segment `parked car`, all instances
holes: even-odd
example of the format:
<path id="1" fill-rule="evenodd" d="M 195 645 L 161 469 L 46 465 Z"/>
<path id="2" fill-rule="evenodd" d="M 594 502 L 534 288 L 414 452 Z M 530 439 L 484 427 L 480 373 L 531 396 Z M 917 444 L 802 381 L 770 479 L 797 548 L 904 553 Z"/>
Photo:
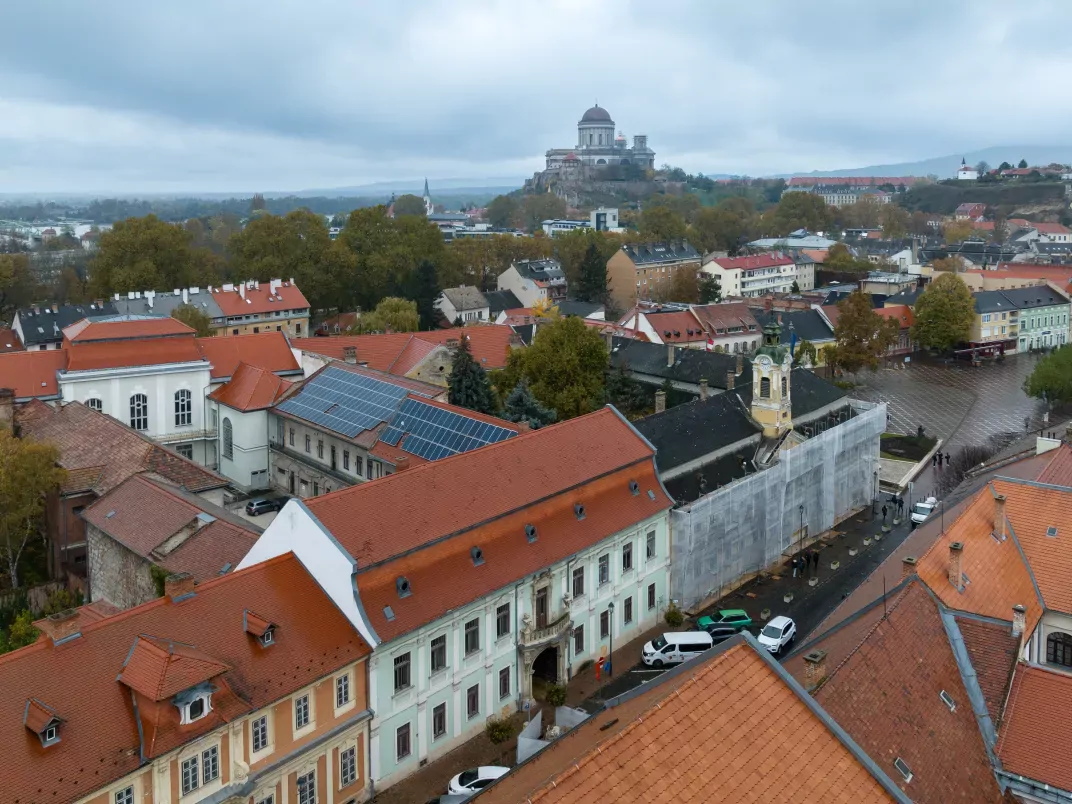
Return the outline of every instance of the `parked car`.
<path id="1" fill-rule="evenodd" d="M 453 778 L 450 782 L 448 788 L 448 794 L 459 795 L 470 794 L 483 789 L 497 779 L 509 772 L 510 768 L 499 766 L 482 766 L 477 768 L 464 771 Z"/>
<path id="2" fill-rule="evenodd" d="M 426 804 L 462 804 L 472 798 L 472 794 L 462 794 L 458 795 L 446 794 L 430 799 Z"/>
<path id="3" fill-rule="evenodd" d="M 752 621 L 747 612 L 741 609 L 724 609 L 717 612 L 712 616 L 705 616 L 698 619 L 697 626 L 702 630 L 707 630 L 712 626 L 732 626 L 738 631 L 744 630 L 752 625 Z"/>
<path id="4" fill-rule="evenodd" d="M 916 503 L 911 510 L 911 521 L 916 524 L 921 524 L 926 521 L 929 517 L 936 509 L 940 502 L 934 497 L 927 497 L 924 501 Z"/>
<path id="5" fill-rule="evenodd" d="M 794 621 L 787 616 L 778 616 L 770 620 L 762 630 L 758 638 L 759 643 L 764 646 L 773 654 L 778 654 L 795 639 L 796 629 Z"/>
<path id="6" fill-rule="evenodd" d="M 250 500 L 247 504 L 245 510 L 248 515 L 253 516 L 258 516 L 264 513 L 272 512 L 281 510 L 287 501 L 286 498 L 277 498 L 275 499 L 260 499 Z"/>
<path id="7" fill-rule="evenodd" d="M 713 645 L 719 644 L 739 633 L 737 629 L 733 626 L 723 625 L 711 625 L 702 629 L 711 636 Z"/>
<path id="8" fill-rule="evenodd" d="M 647 665 L 658 668 L 668 664 L 678 664 L 711 648 L 714 643 L 712 636 L 705 631 L 693 631 L 691 632 L 667 632 L 645 644 L 642 650 L 642 661 Z"/>

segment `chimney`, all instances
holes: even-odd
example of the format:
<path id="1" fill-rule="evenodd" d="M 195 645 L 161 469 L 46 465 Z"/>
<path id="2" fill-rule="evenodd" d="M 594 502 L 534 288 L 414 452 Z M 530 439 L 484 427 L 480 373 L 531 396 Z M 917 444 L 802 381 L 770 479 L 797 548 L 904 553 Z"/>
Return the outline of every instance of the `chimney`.
<path id="1" fill-rule="evenodd" d="M 410 457 L 401 454 L 394 459 L 395 469 L 396 472 L 401 472 L 410 468 Z"/>
<path id="2" fill-rule="evenodd" d="M 706 378 L 701 378 L 699 382 L 700 390 L 700 400 L 705 401 L 708 399 L 708 382 Z"/>
<path id="3" fill-rule="evenodd" d="M 357 361 L 356 350 L 356 346 L 343 346 L 343 353 L 344 361 L 355 365 Z"/>
<path id="4" fill-rule="evenodd" d="M 165 595 L 173 602 L 183 599 L 194 594 L 194 590 L 195 584 L 193 576 L 187 572 L 181 572 L 168 575 L 165 579 Z"/>
<path id="5" fill-rule="evenodd" d="M 743 373 L 743 354 L 738 353 L 736 357 L 736 369 L 735 374 L 739 375 Z"/>
<path id="6" fill-rule="evenodd" d="M 58 305 L 56 304 L 52 304 L 51 306 L 51 310 L 53 314 L 57 314 L 58 312 Z"/>
<path id="7" fill-rule="evenodd" d="M 606 344 L 607 349 L 609 353 L 613 351 L 613 330 L 608 330 L 604 333 L 604 337 Z"/>
<path id="8" fill-rule="evenodd" d="M 1023 605 L 1018 604 L 1013 607 L 1012 630 L 1012 636 L 1017 637 L 1021 636 L 1024 632 L 1026 628 L 1026 610 Z"/>
<path id="9" fill-rule="evenodd" d="M 815 691 L 826 677 L 827 671 L 826 667 L 827 651 L 819 649 L 810 652 L 803 657 L 805 662 L 805 688 L 810 692 Z"/>
<path id="10" fill-rule="evenodd" d="M 54 614 L 36 623 L 41 631 L 45 633 L 52 641 L 54 645 L 79 635 L 79 617 L 76 609 L 70 608 Z"/>
<path id="11" fill-rule="evenodd" d="M 673 367 L 675 360 L 675 345 L 671 343 L 667 345 L 667 367 Z"/>
<path id="12" fill-rule="evenodd" d="M 726 388 L 727 392 L 733 390 L 735 386 L 735 372 L 731 370 L 727 372 Z"/>
<path id="13" fill-rule="evenodd" d="M 903 580 L 916 572 L 917 564 L 917 558 L 913 556 L 907 556 L 902 559 L 902 568 L 901 579 Z"/>
<path id="14" fill-rule="evenodd" d="M 961 562 L 963 545 L 960 541 L 949 544 L 949 554 L 948 577 L 951 584 L 960 592 L 962 588 L 962 579 Z"/>
<path id="15" fill-rule="evenodd" d="M 1005 526 L 1006 522 L 1005 512 L 1006 506 L 1006 496 L 999 494 L 994 497 L 994 513 L 993 532 L 996 537 L 1003 541 L 1006 536 Z"/>
<path id="16" fill-rule="evenodd" d="M 527 421 L 522 421 L 516 423 L 519 433 L 525 433 L 531 431 L 531 425 Z"/>
<path id="17" fill-rule="evenodd" d="M 13 389 L 9 388 L 0 388 L 0 428 L 11 430 L 14 425 L 14 405 L 15 393 Z"/>
<path id="18" fill-rule="evenodd" d="M 183 288 L 181 292 L 182 292 L 182 304 L 189 304 L 189 292 L 187 288 Z"/>
<path id="19" fill-rule="evenodd" d="M 660 413 L 666 411 L 666 392 L 662 390 L 655 391 L 655 413 Z"/>
<path id="20" fill-rule="evenodd" d="M 245 293 L 246 288 L 245 283 L 241 283 L 238 287 L 238 291 L 240 296 L 243 300 L 246 298 Z"/>

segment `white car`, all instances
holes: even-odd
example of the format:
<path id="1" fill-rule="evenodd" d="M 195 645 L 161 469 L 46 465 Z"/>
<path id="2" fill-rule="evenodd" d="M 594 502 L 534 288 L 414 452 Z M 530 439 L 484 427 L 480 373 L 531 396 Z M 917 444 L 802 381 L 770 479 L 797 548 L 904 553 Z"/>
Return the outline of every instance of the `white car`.
<path id="1" fill-rule="evenodd" d="M 450 782 L 448 788 L 448 794 L 460 795 L 477 792 L 509 772 L 510 768 L 498 766 L 483 766 L 477 768 L 464 771 L 453 778 Z"/>
<path id="2" fill-rule="evenodd" d="M 927 520 L 938 506 L 939 502 L 936 497 L 927 497 L 924 501 L 916 503 L 911 510 L 911 521 L 916 524 L 920 524 Z"/>
<path id="3" fill-rule="evenodd" d="M 784 616 L 777 616 L 768 622 L 759 634 L 758 641 L 773 654 L 777 654 L 796 637 L 796 628 L 793 620 Z"/>

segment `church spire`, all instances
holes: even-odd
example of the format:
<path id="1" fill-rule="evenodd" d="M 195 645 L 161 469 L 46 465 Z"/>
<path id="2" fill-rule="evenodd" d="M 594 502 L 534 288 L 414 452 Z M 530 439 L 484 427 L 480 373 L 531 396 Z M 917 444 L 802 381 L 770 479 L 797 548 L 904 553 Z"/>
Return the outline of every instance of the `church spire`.
<path id="1" fill-rule="evenodd" d="M 425 177 L 424 186 L 424 190 L 423 195 L 425 199 L 429 198 L 430 194 L 428 182 L 427 177 Z"/>

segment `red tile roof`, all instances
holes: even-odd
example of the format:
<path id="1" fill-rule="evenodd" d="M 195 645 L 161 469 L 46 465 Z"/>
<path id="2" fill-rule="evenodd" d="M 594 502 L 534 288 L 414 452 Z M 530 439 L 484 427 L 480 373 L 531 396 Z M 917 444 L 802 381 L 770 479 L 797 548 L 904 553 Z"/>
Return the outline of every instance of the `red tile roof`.
<path id="1" fill-rule="evenodd" d="M 118 678 L 120 682 L 154 702 L 161 702 L 197 685 L 215 678 L 232 669 L 229 665 L 214 659 L 191 646 L 152 637 L 138 636 Z"/>
<path id="2" fill-rule="evenodd" d="M 237 287 L 231 291 L 226 291 L 220 288 L 212 288 L 212 297 L 226 316 L 260 314 L 284 310 L 308 310 L 310 305 L 296 285 L 288 281 L 282 283 L 276 287 L 274 297 L 269 292 L 270 282 L 260 282 L 259 288 L 246 287 L 244 300 Z"/>
<path id="3" fill-rule="evenodd" d="M 881 316 L 888 319 L 892 318 L 898 321 L 902 329 L 910 328 L 914 323 L 914 316 L 911 308 L 906 305 L 892 305 L 892 306 L 874 309 L 876 313 Z M 827 308 L 822 308 L 826 312 Z M 831 323 L 835 323 L 832 319 Z"/>
<path id="4" fill-rule="evenodd" d="M 225 478 L 163 447 L 107 415 L 90 409 L 75 401 L 55 409 L 38 400 L 29 403 L 16 413 L 24 437 L 54 443 L 60 451 L 59 464 L 69 471 L 91 468 L 101 474 L 93 489 L 99 494 L 104 493 L 132 475 L 149 470 L 195 493 L 228 485 Z"/>
<path id="5" fill-rule="evenodd" d="M 875 626 L 859 647 L 838 666 L 828 666 L 828 678 L 816 692 L 816 699 L 912 800 L 921 804 L 984 804 L 1003 800 L 990 765 L 987 751 L 936 603 L 920 582 L 911 582 L 889 607 L 886 617 Z M 907 783 L 892 763 L 899 757 L 913 774 Z M 957 706 L 951 712 L 939 695 L 944 689 Z"/>
<path id="6" fill-rule="evenodd" d="M 85 343 L 105 340 L 109 341 L 180 336 L 188 336 L 194 334 L 195 330 L 177 319 L 167 316 L 142 317 L 138 316 L 113 316 L 99 319 L 85 318 L 63 329 L 64 340 L 73 343 Z"/>
<path id="7" fill-rule="evenodd" d="M 217 388 L 210 394 L 209 398 L 234 409 L 244 411 L 262 410 L 272 406 L 294 384 L 264 369 L 253 367 L 241 362 L 235 370 L 230 380 Z"/>
<path id="8" fill-rule="evenodd" d="M 758 323 L 747 303 L 743 302 L 729 302 L 719 304 L 699 305 L 691 308 L 694 315 L 709 332 L 716 337 L 740 333 L 729 333 L 728 330 L 735 327 L 741 327 L 745 331 L 750 331 L 748 327 L 754 327 L 758 331 Z"/>
<path id="9" fill-rule="evenodd" d="M 689 311 L 677 312 L 651 313 L 646 315 L 648 322 L 661 340 L 665 343 L 675 343 L 706 342 L 707 336 L 698 319 Z"/>
<path id="10" fill-rule="evenodd" d="M 1052 451 L 1050 461 L 1038 477 L 1038 481 L 1041 483 L 1066 487 L 1072 487 L 1072 447 L 1067 443 L 1062 443 L 1057 449 Z"/>
<path id="11" fill-rule="evenodd" d="M 202 356 L 212 364 L 211 377 L 215 380 L 232 376 L 240 363 L 277 373 L 300 372 L 301 367 L 282 332 L 266 332 L 257 334 L 198 338 L 196 342 Z"/>
<path id="12" fill-rule="evenodd" d="M 480 797 L 481 804 L 587 804 L 598 801 L 651 804 L 718 801 L 780 804 L 792 802 L 896 802 L 891 781 L 872 775 L 859 748 L 844 741 L 819 716 L 802 691 L 783 678 L 756 646 L 739 638 L 707 658 L 662 676 L 575 728 L 491 786 Z"/>
<path id="13" fill-rule="evenodd" d="M 1072 790 L 1072 765 L 1067 761 L 1072 752 L 1072 736 L 1066 728 L 1050 728 L 1049 724 L 1067 722 L 1072 700 L 1072 676 L 1042 667 L 1020 664 L 1016 669 L 995 750 L 1005 770 L 1066 791 Z"/>
<path id="14" fill-rule="evenodd" d="M 725 270 L 743 270 L 792 265 L 794 260 L 780 252 L 768 252 L 763 254 L 729 258 L 717 258 L 710 260 L 709 264 L 714 264 Z"/>
<path id="15" fill-rule="evenodd" d="M 0 386 L 14 390 L 16 399 L 22 400 L 37 397 L 58 397 L 59 390 L 56 372 L 62 370 L 66 363 L 66 353 L 61 350 L 48 350 L 0 354 Z"/>
<path id="16" fill-rule="evenodd" d="M 197 586 L 194 595 L 175 604 L 166 597 L 84 626 L 79 637 L 56 646 L 46 639 L 0 657 L 0 749 L 8 763 L 3 782 L 3 800 L 70 804 L 142 767 L 141 755 L 158 756 L 224 725 L 230 717 L 277 702 L 311 683 L 369 655 L 369 648 L 292 553 Z M 169 702 L 156 703 L 136 692 L 142 733 L 132 706 L 131 689 L 117 679 L 128 656 L 144 635 L 193 651 L 231 669 L 214 680 L 213 711 L 193 725 L 178 727 L 178 709 Z M 43 749 L 38 738 L 21 727 L 28 698 L 43 700 L 62 716 L 59 745 Z M 250 608 L 280 625 L 274 646 L 266 650 L 244 630 L 243 613 Z M 138 688 L 153 689 L 152 666 L 135 681 Z M 161 688 L 174 688 L 173 676 L 165 673 Z"/>
<path id="17" fill-rule="evenodd" d="M 203 360 L 192 335 L 162 339 L 126 339 L 118 341 L 109 341 L 65 344 L 67 361 L 66 371 L 79 371 L 126 367 L 183 363 L 197 363 Z"/>
<path id="18" fill-rule="evenodd" d="M 962 616 L 957 621 L 968 655 L 982 691 L 989 715 L 994 723 L 1000 722 L 1006 696 L 1015 666 L 1021 638 L 1012 636 L 1011 626 Z"/>
<path id="19" fill-rule="evenodd" d="M 42 734 L 49 725 L 61 720 L 55 710 L 40 701 L 36 699 L 30 699 L 27 703 L 26 711 L 24 719 L 24 725 L 36 734 Z"/>
<path id="20" fill-rule="evenodd" d="M 0 328 L 0 354 L 25 351 L 18 334 L 15 331 L 7 328 Z"/>

